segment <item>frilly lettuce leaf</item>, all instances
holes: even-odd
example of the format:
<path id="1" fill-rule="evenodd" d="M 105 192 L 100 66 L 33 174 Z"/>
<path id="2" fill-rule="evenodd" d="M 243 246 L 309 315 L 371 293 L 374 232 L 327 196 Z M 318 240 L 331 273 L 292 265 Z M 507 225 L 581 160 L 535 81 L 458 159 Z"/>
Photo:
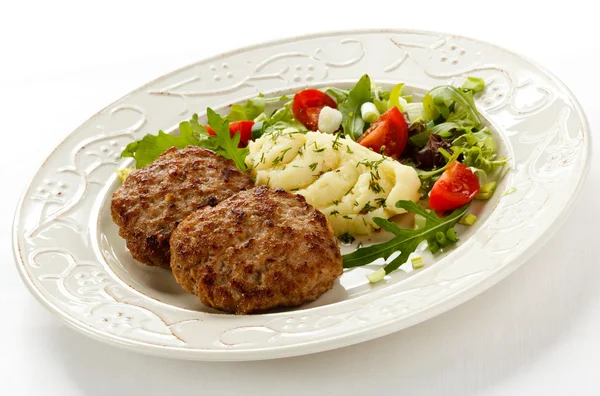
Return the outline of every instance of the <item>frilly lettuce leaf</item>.
<path id="1" fill-rule="evenodd" d="M 254 119 L 264 112 L 266 104 L 265 98 L 261 95 L 255 98 L 250 99 L 244 104 L 235 104 L 231 106 L 230 113 L 226 116 L 227 120 L 231 121 L 235 121 L 252 120 Z"/>
<path id="2" fill-rule="evenodd" d="M 136 163 L 136 168 L 142 168 L 153 162 L 163 153 L 171 147 L 184 148 L 190 145 L 207 147 L 201 143 L 200 137 L 204 141 L 208 139 L 203 137 L 200 132 L 196 133 L 193 131 L 198 131 L 197 126 L 192 126 L 193 123 L 198 124 L 196 114 L 194 118 L 188 122 L 184 122 L 180 124 L 180 135 L 176 135 L 168 134 L 160 130 L 157 135 L 147 134 L 140 140 L 127 145 L 121 154 L 122 157 L 131 157 L 135 159 Z M 206 129 L 202 127 L 207 137 Z"/>
<path id="3" fill-rule="evenodd" d="M 124 157 L 133 157 L 136 161 L 136 168 L 142 168 L 151 163 L 171 147 L 181 149 L 190 145 L 202 147 L 215 151 L 221 155 L 234 161 L 237 167 L 242 171 L 246 171 L 245 159 L 247 149 L 237 147 L 240 139 L 240 133 L 231 137 L 229 131 L 229 121 L 209 108 L 207 109 L 208 123 L 215 132 L 217 136 L 209 136 L 205 126 L 198 123 L 198 115 L 194 114 L 191 120 L 179 124 L 179 135 L 168 134 L 160 130 L 158 135 L 147 134 L 141 140 L 128 144 L 121 154 Z"/>

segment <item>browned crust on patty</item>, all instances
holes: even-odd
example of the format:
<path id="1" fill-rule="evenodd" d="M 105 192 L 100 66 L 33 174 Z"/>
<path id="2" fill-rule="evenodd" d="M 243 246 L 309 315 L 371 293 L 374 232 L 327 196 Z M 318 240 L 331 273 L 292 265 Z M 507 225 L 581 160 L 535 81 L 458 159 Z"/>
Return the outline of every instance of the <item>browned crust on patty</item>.
<path id="1" fill-rule="evenodd" d="M 206 149 L 194 146 L 189 146 L 180 150 L 174 147 L 168 150 L 146 167 L 132 172 L 129 176 L 113 195 L 111 205 L 112 220 L 119 226 L 119 235 L 124 238 L 133 257 L 137 260 L 148 265 L 170 268 L 170 259 L 169 240 L 174 229 L 183 219 L 193 212 L 205 206 L 215 206 L 221 201 L 240 191 L 254 187 L 248 175 L 236 169 L 233 162 Z"/>
<path id="2" fill-rule="evenodd" d="M 297 306 L 314 300 L 326 291 L 331 289 L 335 280 L 342 274 L 342 258 L 332 229 L 325 216 L 305 201 L 304 197 L 264 186 L 241 192 L 213 207 L 207 207 L 192 214 L 179 225 L 171 237 L 171 266 L 177 282 L 187 291 L 198 296 L 205 305 L 226 311 L 240 314 L 264 311 L 272 308 Z"/>

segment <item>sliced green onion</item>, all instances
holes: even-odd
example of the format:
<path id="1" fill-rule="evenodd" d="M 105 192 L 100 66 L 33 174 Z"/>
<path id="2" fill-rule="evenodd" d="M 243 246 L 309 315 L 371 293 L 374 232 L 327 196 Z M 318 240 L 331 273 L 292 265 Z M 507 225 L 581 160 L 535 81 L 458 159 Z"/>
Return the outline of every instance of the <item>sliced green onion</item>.
<path id="1" fill-rule="evenodd" d="M 437 253 L 440 249 L 440 245 L 439 244 L 435 238 L 432 238 L 428 240 L 428 248 L 432 254 L 433 254 Z"/>
<path id="2" fill-rule="evenodd" d="M 447 246 L 449 242 L 446 236 L 443 232 L 440 231 L 436 233 L 435 238 L 439 245 L 443 247 Z"/>
<path id="3" fill-rule="evenodd" d="M 467 79 L 463 85 L 462 86 L 463 89 L 471 90 L 475 93 L 482 91 L 485 89 L 485 82 L 482 78 L 472 77 L 467 77 Z"/>
<path id="4" fill-rule="evenodd" d="M 364 121 L 368 123 L 374 123 L 380 116 L 380 114 L 377 108 L 374 103 L 370 102 L 366 102 L 361 105 L 361 116 Z"/>
<path id="5" fill-rule="evenodd" d="M 505 191 L 502 195 L 502 196 L 506 196 L 511 194 L 517 191 L 518 190 L 514 187 L 511 187 Z"/>
<path id="6" fill-rule="evenodd" d="M 497 184 L 496 182 L 489 182 L 481 186 L 480 192 L 476 195 L 476 197 L 474 198 L 481 200 L 487 200 L 491 198 L 496 188 Z"/>
<path id="7" fill-rule="evenodd" d="M 411 258 L 411 263 L 414 270 L 419 269 L 424 267 L 424 262 L 421 256 L 415 256 Z"/>
<path id="8" fill-rule="evenodd" d="M 380 281 L 384 278 L 386 274 L 385 269 L 382 268 L 372 273 L 366 275 L 370 283 L 376 283 Z"/>
<path id="9" fill-rule="evenodd" d="M 251 130 L 251 134 L 252 140 L 255 140 L 259 138 L 263 135 L 264 131 L 264 125 L 265 127 L 264 121 L 255 121 L 255 122 L 252 126 Z"/>
<path id="10" fill-rule="evenodd" d="M 459 224 L 470 226 L 474 224 L 476 222 L 477 218 L 475 215 L 471 214 L 466 214 L 468 215 L 463 216 L 459 222 Z"/>
<path id="11" fill-rule="evenodd" d="M 418 214 L 415 214 L 414 219 L 414 223 L 415 229 L 419 229 L 425 227 L 426 223 L 426 218 Z"/>
<path id="12" fill-rule="evenodd" d="M 497 182 L 493 181 L 491 182 L 485 183 L 485 184 L 481 186 L 480 192 L 487 193 L 493 193 L 495 190 L 497 186 Z"/>
<path id="13" fill-rule="evenodd" d="M 451 229 L 447 230 L 446 235 L 447 239 L 451 241 L 452 242 L 456 242 L 458 239 L 456 235 L 456 230 L 455 232 L 454 228 L 449 228 Z"/>
<path id="14" fill-rule="evenodd" d="M 123 168 L 121 169 L 117 169 L 116 171 L 117 175 L 121 182 L 124 182 L 126 179 L 130 174 L 132 172 L 136 169 L 134 168 Z"/>

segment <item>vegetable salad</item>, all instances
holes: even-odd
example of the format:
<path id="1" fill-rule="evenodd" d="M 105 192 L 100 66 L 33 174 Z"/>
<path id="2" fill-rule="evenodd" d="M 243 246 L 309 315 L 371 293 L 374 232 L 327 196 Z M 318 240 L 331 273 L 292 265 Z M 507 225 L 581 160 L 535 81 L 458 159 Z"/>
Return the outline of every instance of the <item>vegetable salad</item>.
<path id="1" fill-rule="evenodd" d="M 135 158 L 138 169 L 149 164 L 170 147 L 184 148 L 189 145 L 202 146 L 232 160 L 240 170 L 254 173 L 260 161 L 256 156 L 246 159 L 249 153 L 248 144 L 265 136 L 274 137 L 287 133 L 304 134 L 315 132 L 331 135 L 331 145 L 351 141 L 379 155 L 387 161 L 396 161 L 415 170 L 420 182 L 420 204 L 402 198 L 393 204 L 399 214 L 406 210 L 415 214 L 415 225 L 413 229 L 402 228 L 386 218 L 373 216 L 370 222 L 394 235 L 388 242 L 362 247 L 344 257 L 344 266 L 350 268 L 368 264 L 379 258 L 389 259 L 392 254 L 401 251 L 383 269 L 369 276 L 370 282 L 376 282 L 405 263 L 412 262 L 414 268 L 422 268 L 422 259 L 411 256 L 420 244 L 426 242 L 432 254 L 458 241 L 454 225 L 458 223 L 472 225 L 477 217 L 467 213 L 469 205 L 473 199 L 489 199 L 497 188 L 494 179 L 508 160 L 497 155 L 497 145 L 491 132 L 483 123 L 473 98 L 486 88 L 484 80 L 469 76 L 461 87 L 446 85 L 435 87 L 425 94 L 421 102 L 404 93 L 404 84 L 397 84 L 388 91 L 375 84 L 368 76 L 364 74 L 350 90 L 336 87 L 302 90 L 293 95 L 268 98 L 261 95 L 242 104 L 234 104 L 225 117 L 207 108 L 208 125 L 201 124 L 197 115 L 179 125 L 179 135 L 172 135 L 159 131 L 158 135 L 147 135 L 126 147 L 121 156 Z M 344 241 L 353 240 L 351 235 L 343 234 Z M 128 172 L 120 169 L 120 177 L 125 178 Z"/>

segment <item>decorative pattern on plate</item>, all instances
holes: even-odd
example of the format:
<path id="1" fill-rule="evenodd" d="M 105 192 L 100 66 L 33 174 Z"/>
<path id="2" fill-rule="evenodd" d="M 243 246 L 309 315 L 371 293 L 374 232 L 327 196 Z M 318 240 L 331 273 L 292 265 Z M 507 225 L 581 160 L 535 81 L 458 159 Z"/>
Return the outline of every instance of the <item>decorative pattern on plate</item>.
<path id="1" fill-rule="evenodd" d="M 468 38 L 433 33 L 388 30 L 327 34 L 265 44 L 204 60 L 160 78 L 107 107 L 72 133 L 44 163 L 25 194 L 15 217 L 14 242 L 19 269 L 27 285 L 46 306 L 83 332 L 138 351 L 166 356 L 210 360 L 251 360 L 310 353 L 366 340 L 415 324 L 453 307 L 479 293 L 511 272 L 539 245 L 579 191 L 588 164 L 590 143 L 586 121 L 575 99 L 561 83 L 541 69 L 509 51 Z M 262 92 L 266 94 L 306 87 L 353 81 L 366 72 L 378 82 L 403 81 L 412 88 L 423 89 L 446 83 L 459 83 L 467 74 L 485 78 L 489 89 L 477 100 L 483 114 L 500 132 L 508 148 L 513 167 L 502 183 L 502 187 L 516 187 L 516 192 L 499 200 L 494 210 L 489 204 L 481 215 L 488 218 L 462 245 L 426 269 L 372 288 L 369 292 L 328 305 L 266 315 L 229 316 L 178 308 L 151 298 L 118 278 L 103 255 L 113 253 L 104 251 L 99 242 L 105 231 L 98 226 L 98 219 L 116 185 L 114 167 L 126 165 L 118 156 L 124 145 L 144 134 L 172 128 L 185 116 L 210 106 L 217 109 Z"/>

